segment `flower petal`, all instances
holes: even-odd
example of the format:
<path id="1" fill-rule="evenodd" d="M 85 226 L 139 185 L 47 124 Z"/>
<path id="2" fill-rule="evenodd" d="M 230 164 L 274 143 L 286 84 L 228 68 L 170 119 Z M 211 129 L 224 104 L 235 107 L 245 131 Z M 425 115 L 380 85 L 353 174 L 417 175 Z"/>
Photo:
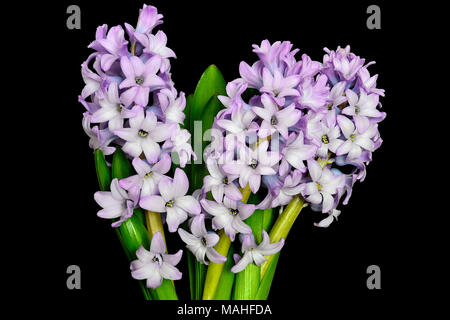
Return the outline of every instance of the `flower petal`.
<path id="1" fill-rule="evenodd" d="M 161 196 L 155 195 L 150 195 L 140 199 L 139 206 L 146 210 L 152 211 L 155 212 L 166 212 L 166 202 Z"/>
<path id="2" fill-rule="evenodd" d="M 156 232 L 153 236 L 151 240 L 150 251 L 151 252 L 155 254 L 161 254 L 165 253 L 166 249 L 165 245 L 161 232 Z"/>

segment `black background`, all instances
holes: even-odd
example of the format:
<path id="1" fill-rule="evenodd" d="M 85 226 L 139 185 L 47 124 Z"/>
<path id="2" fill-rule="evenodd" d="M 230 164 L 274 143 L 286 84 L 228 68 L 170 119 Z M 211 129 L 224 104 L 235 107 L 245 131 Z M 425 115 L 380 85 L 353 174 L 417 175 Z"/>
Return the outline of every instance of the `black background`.
<path id="1" fill-rule="evenodd" d="M 405 188 L 415 188 L 413 182 L 409 182 L 414 164 L 403 156 L 409 147 L 409 138 L 403 131 L 418 101 L 404 99 L 407 92 L 415 89 L 413 83 L 405 84 L 410 76 L 407 69 L 408 52 L 422 48 L 424 41 L 417 38 L 417 23 L 411 23 L 411 5 L 398 8 L 379 1 L 340 2 L 272 1 L 263 2 L 241 1 L 214 2 L 186 1 L 150 1 L 164 16 L 164 24 L 158 27 L 167 34 L 169 47 L 177 53 L 177 59 L 172 60 L 172 76 L 177 90 L 192 93 L 201 74 L 211 64 L 217 65 L 228 82 L 237 78 L 240 60 L 252 64 L 257 58 L 250 45 L 264 41 L 290 40 L 299 51 L 297 57 L 306 52 L 312 59 L 322 61 L 324 46 L 330 49 L 350 44 L 353 52 L 369 61 L 377 61 L 369 69 L 372 74 L 379 74 L 378 87 L 386 89 L 386 97 L 381 99 L 387 118 L 379 125 L 384 144 L 375 152 L 364 182 L 356 184 L 349 205 L 341 207 L 342 213 L 338 220 L 325 230 L 311 225 L 320 218 L 308 209 L 301 213 L 290 234 L 282 252 L 269 299 L 279 312 L 293 312 L 299 308 L 316 303 L 326 309 L 332 303 L 341 302 L 351 307 L 364 306 L 369 310 L 382 309 L 391 304 L 397 304 L 402 297 L 419 294 L 420 271 L 419 260 L 412 255 L 422 248 L 410 236 L 413 232 L 408 224 L 415 219 L 419 204 L 417 192 L 405 192 Z M 144 2 L 128 1 L 118 4 L 108 1 L 61 1 L 56 4 L 40 4 L 40 10 L 45 14 L 31 31 L 31 37 L 46 34 L 33 49 L 40 53 L 36 69 L 44 77 L 33 82 L 47 100 L 45 106 L 53 111 L 45 117 L 46 125 L 41 127 L 39 141 L 44 141 L 36 152 L 46 156 L 38 158 L 45 167 L 47 188 L 31 183 L 32 194 L 47 194 L 40 197 L 41 207 L 32 219 L 37 220 L 39 262 L 45 273 L 41 278 L 47 298 L 68 301 L 107 301 L 120 304 L 126 301 L 139 301 L 143 298 L 136 281 L 131 278 L 128 263 L 109 221 L 96 217 L 98 208 L 92 196 L 98 190 L 92 153 L 81 125 L 83 106 L 76 101 L 83 85 L 79 66 L 92 51 L 86 47 L 95 37 L 96 26 L 106 23 L 109 27 L 127 22 L 136 25 L 139 10 Z M 66 267 L 72 264 L 81 266 L 82 290 L 68 290 L 66 286 Z M 66 25 L 66 9 L 72 3 L 81 7 L 81 30 L 67 30 Z M 381 7 L 381 30 L 369 30 L 366 26 L 366 9 L 372 3 Z M 381 290 L 367 290 L 367 267 L 373 263 L 381 268 Z M 187 268 L 184 257 L 179 269 L 185 273 L 183 279 L 176 282 L 179 298 L 189 299 Z M 182 247 L 180 242 L 169 243 L 171 253 Z M 52 198 L 50 206 L 45 198 Z"/>

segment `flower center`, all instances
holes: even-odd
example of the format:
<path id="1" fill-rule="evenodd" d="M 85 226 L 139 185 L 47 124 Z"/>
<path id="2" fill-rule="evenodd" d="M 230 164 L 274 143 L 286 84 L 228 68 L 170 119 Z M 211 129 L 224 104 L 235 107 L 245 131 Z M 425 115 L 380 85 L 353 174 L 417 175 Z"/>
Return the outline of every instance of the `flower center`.
<path id="1" fill-rule="evenodd" d="M 121 112 L 123 108 L 123 105 L 119 105 L 117 108 L 118 111 Z"/>
<path id="2" fill-rule="evenodd" d="M 170 201 L 166 202 L 165 207 L 170 207 L 171 209 L 174 205 L 174 200 L 172 199 L 173 200 L 168 200 Z"/>
<path id="3" fill-rule="evenodd" d="M 144 80 L 145 79 L 141 76 L 137 76 L 139 77 L 135 77 L 135 80 L 136 84 L 141 85 L 143 84 Z"/>
<path id="4" fill-rule="evenodd" d="M 324 144 L 328 144 L 329 142 L 329 137 L 327 135 L 323 135 L 321 139 Z"/>
<path id="5" fill-rule="evenodd" d="M 274 89 L 276 90 L 273 90 L 274 95 L 277 96 L 280 92 L 281 91 Z"/>
<path id="6" fill-rule="evenodd" d="M 319 191 L 321 191 L 323 187 L 321 187 L 323 186 L 318 183 L 316 183 L 318 190 Z"/>
<path id="7" fill-rule="evenodd" d="M 258 161 L 254 159 L 252 159 L 250 164 L 249 165 L 252 169 L 256 169 L 256 168 L 258 165 Z"/>
<path id="8" fill-rule="evenodd" d="M 152 259 L 153 262 L 158 262 L 159 264 L 160 260 L 160 259 L 158 255 L 155 255 Z"/>
<path id="9" fill-rule="evenodd" d="M 359 106 L 355 106 L 355 114 L 359 114 L 360 112 L 360 107 Z"/>
<path id="10" fill-rule="evenodd" d="M 228 184 L 229 182 L 227 177 L 224 177 L 222 181 L 224 185 L 225 184 Z"/>
<path id="11" fill-rule="evenodd" d="M 236 216 L 239 212 L 239 210 L 230 208 L 229 211 L 229 212 L 231 215 Z"/>
<path id="12" fill-rule="evenodd" d="M 201 239 L 201 243 L 205 246 L 207 245 L 206 240 L 203 236 Z"/>
<path id="13" fill-rule="evenodd" d="M 146 178 L 150 178 L 152 176 L 153 172 L 151 171 L 149 171 L 149 172 L 145 174 L 145 176 Z"/>
<path id="14" fill-rule="evenodd" d="M 354 134 L 353 134 L 348 138 L 352 141 L 355 141 L 356 138 Z"/>
<path id="15" fill-rule="evenodd" d="M 329 103 L 329 105 L 328 103 L 326 107 L 328 110 L 332 110 L 333 103 Z"/>
<path id="16" fill-rule="evenodd" d="M 146 137 L 148 134 L 148 132 L 144 130 L 140 129 L 138 132 L 139 136 L 144 137 Z"/>
<path id="17" fill-rule="evenodd" d="M 271 121 L 271 125 L 277 125 L 278 123 L 278 121 L 276 117 L 274 116 L 272 116 Z"/>

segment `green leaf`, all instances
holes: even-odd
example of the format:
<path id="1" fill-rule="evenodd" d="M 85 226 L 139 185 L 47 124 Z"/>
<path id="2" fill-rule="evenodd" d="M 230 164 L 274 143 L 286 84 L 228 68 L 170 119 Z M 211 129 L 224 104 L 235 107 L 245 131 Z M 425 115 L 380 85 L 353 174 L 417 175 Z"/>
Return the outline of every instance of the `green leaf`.
<path id="1" fill-rule="evenodd" d="M 99 185 L 101 191 L 107 191 L 110 189 L 111 181 L 111 176 L 110 169 L 107 164 L 103 153 L 101 150 L 97 149 L 94 153 L 94 156 L 96 172 Z"/>
<path id="2" fill-rule="evenodd" d="M 190 132 L 191 132 L 190 126 L 190 122 L 191 108 L 194 95 L 192 94 L 191 94 L 186 97 L 186 105 L 184 110 L 183 111 L 185 115 L 185 117 L 183 125 L 180 126 L 181 128 L 186 129 Z"/>
<path id="3" fill-rule="evenodd" d="M 280 253 L 281 252 L 277 252 L 274 256 L 273 260 L 271 262 L 270 266 L 269 266 L 265 275 L 261 281 L 260 285 L 256 294 L 254 298 L 256 300 L 266 300 L 269 294 L 272 283 L 276 268 Z"/>
<path id="4" fill-rule="evenodd" d="M 194 264 L 195 258 L 190 250 L 186 250 L 186 253 L 188 265 L 189 278 L 190 290 L 190 294 L 191 300 L 195 300 L 195 275 L 194 270 L 195 272 L 195 266 Z"/>
<path id="5" fill-rule="evenodd" d="M 219 95 L 226 95 L 226 83 L 221 73 L 218 68 L 214 65 L 210 65 L 205 71 L 202 75 L 198 83 L 193 97 L 191 109 L 191 123 L 190 127 L 192 131 L 193 125 L 192 126 L 193 120 L 199 120 L 202 116 L 204 107 L 211 98 L 211 97 Z"/>
<path id="6" fill-rule="evenodd" d="M 260 284 L 260 267 L 255 265 L 254 263 L 251 263 L 243 270 L 236 275 L 234 291 L 233 292 L 233 300 L 253 300 L 256 294 Z"/>
<path id="7" fill-rule="evenodd" d="M 204 138 L 204 132 L 208 130 L 213 126 L 214 118 L 218 111 L 223 108 L 223 106 L 216 96 L 213 96 L 207 103 L 204 108 L 204 113 L 201 119 L 202 129 L 201 133 Z M 201 163 L 192 165 L 192 178 L 190 184 L 192 187 L 192 191 L 201 188 L 203 184 L 203 179 L 206 175 L 210 175 L 203 161 Z M 202 141 L 201 150 L 204 151 L 206 147 L 211 141 Z M 196 154 L 198 161 L 202 156 L 202 154 Z M 198 148 L 201 146 L 194 146 L 194 148 Z M 198 129 L 197 134 L 200 133 Z M 193 151 L 198 151 L 197 149 Z"/>
<path id="8" fill-rule="evenodd" d="M 120 148 L 116 148 L 116 150 L 113 155 L 112 168 L 112 175 L 113 179 L 116 178 L 120 180 L 121 179 L 128 177 L 132 175 L 134 171 L 130 163 L 126 157 L 124 153 Z"/>
<path id="9" fill-rule="evenodd" d="M 178 300 L 178 298 L 173 284 L 171 280 L 165 279 L 163 279 L 161 286 L 153 290 L 150 289 L 150 290 L 157 300 Z"/>
<path id="10" fill-rule="evenodd" d="M 136 259 L 136 252 L 142 244 L 147 250 L 150 246 L 150 242 L 149 235 L 142 221 L 141 217 L 139 217 L 143 215 L 141 208 L 135 208 L 133 214 L 130 218 L 123 222 L 119 228 L 126 248 L 131 255 L 132 259 Z"/>
<path id="11" fill-rule="evenodd" d="M 235 278 L 235 274 L 230 271 L 234 264 L 233 255 L 235 252 L 234 246 L 231 246 L 228 252 L 227 259 L 222 273 L 219 282 L 215 296 L 214 300 L 230 300 L 232 295 L 232 291 L 234 283 Z"/>
<path id="12" fill-rule="evenodd" d="M 267 231 L 268 232 L 272 227 L 274 223 L 275 219 L 275 213 L 273 209 L 266 209 L 263 214 L 262 229 Z M 279 207 L 278 208 L 279 210 Z"/>
<path id="13" fill-rule="evenodd" d="M 215 117 L 219 110 L 224 107 L 217 97 L 219 95 L 226 95 L 226 83 L 220 71 L 215 65 L 210 65 L 200 78 L 193 96 L 189 120 L 190 124 L 191 140 L 193 144 L 193 148 L 196 153 L 198 164 L 193 164 L 191 168 L 191 177 L 190 186 L 192 191 L 201 187 L 203 183 L 203 178 L 208 172 L 202 160 L 204 148 L 209 142 L 203 141 L 204 133 L 211 128 Z M 201 131 L 194 126 L 195 121 L 201 121 Z"/>
<path id="14" fill-rule="evenodd" d="M 205 279 L 206 273 L 206 269 L 205 265 L 201 263 L 195 258 L 194 264 L 195 268 L 195 293 L 194 300 L 201 300 L 202 298 L 203 290 L 203 286 Z"/>

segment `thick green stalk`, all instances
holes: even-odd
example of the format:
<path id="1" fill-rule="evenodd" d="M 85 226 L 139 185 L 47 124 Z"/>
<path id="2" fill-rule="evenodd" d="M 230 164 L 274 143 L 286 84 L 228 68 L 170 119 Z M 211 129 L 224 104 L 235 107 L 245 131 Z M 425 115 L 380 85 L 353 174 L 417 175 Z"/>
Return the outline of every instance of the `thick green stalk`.
<path id="1" fill-rule="evenodd" d="M 216 292 L 221 276 L 225 263 L 216 263 L 210 262 L 207 271 L 203 293 L 203 300 L 214 300 Z M 229 248 L 230 248 L 231 242 L 230 238 L 226 234 L 222 228 L 219 232 L 220 239 L 217 245 L 216 244 L 215 249 L 220 255 L 227 256 Z"/>
<path id="2" fill-rule="evenodd" d="M 287 236 L 292 226 L 299 214 L 301 210 L 305 205 L 304 199 L 299 195 L 295 196 L 278 217 L 276 221 L 269 234 L 271 242 L 278 242 L 281 238 L 286 239 Z M 266 273 L 268 268 L 274 259 L 274 255 L 268 257 L 268 260 L 262 264 L 261 269 L 261 277 L 264 277 Z"/>
<path id="3" fill-rule="evenodd" d="M 273 279 L 275 272 L 277 263 L 279 258 L 280 252 L 279 252 L 274 255 L 272 260 L 267 270 L 267 271 L 262 279 L 257 292 L 254 298 L 256 300 L 266 300 L 268 297 Z"/>
<path id="4" fill-rule="evenodd" d="M 254 299 L 258 289 L 260 283 L 261 275 L 261 267 L 251 263 L 243 270 L 236 275 L 235 288 L 234 287 L 233 298 L 235 300 L 249 300 Z M 266 210 L 260 210 L 256 210 L 249 218 L 245 220 L 245 223 L 251 227 L 253 234 L 255 238 L 255 241 L 258 245 L 262 240 L 262 234 L 264 218 Z M 268 209 L 267 211 L 271 212 L 273 209 Z"/>
<path id="5" fill-rule="evenodd" d="M 224 263 L 216 263 L 210 262 L 207 271 L 204 288 L 203 295 L 203 300 L 214 300 L 216 292 L 224 267 Z M 223 256 L 227 256 L 231 244 L 231 240 L 229 238 L 225 233 L 222 228 L 219 232 L 220 239 L 218 243 L 215 247 L 216 251 Z M 249 185 L 248 185 L 243 189 L 239 188 L 243 196 L 242 202 L 246 203 L 251 193 Z"/>
<path id="6" fill-rule="evenodd" d="M 260 284 L 260 266 L 257 266 L 253 263 L 251 263 L 243 270 L 236 275 L 235 287 L 233 293 L 233 300 L 253 300 L 256 294 Z"/>
<path id="7" fill-rule="evenodd" d="M 234 282 L 235 278 L 235 274 L 230 271 L 234 264 L 233 255 L 235 251 L 233 246 L 231 246 L 228 252 L 227 260 L 225 263 L 216 292 L 214 299 L 217 300 L 229 300 L 231 299 Z"/>

